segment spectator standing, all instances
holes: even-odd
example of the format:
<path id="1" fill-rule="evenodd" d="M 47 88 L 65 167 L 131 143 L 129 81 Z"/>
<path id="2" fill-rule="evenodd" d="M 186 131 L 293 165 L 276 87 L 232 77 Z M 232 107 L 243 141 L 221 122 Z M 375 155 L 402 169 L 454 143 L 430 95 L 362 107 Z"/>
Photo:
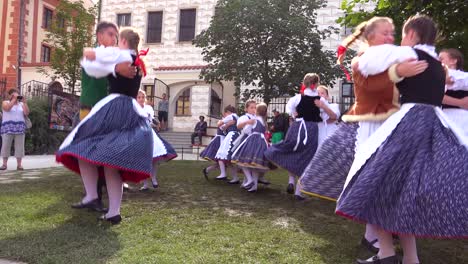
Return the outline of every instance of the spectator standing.
<path id="1" fill-rule="evenodd" d="M 280 114 L 280 112 L 275 109 L 273 111 L 274 116 L 273 119 L 273 124 L 271 127 L 272 134 L 271 143 L 273 144 L 280 143 L 284 138 L 288 125 L 288 121 L 285 117 L 284 115 Z"/>
<path id="2" fill-rule="evenodd" d="M 169 103 L 167 99 L 167 95 L 165 93 L 162 95 L 162 99 L 158 104 L 158 119 L 160 123 L 160 130 L 163 131 L 167 130 L 168 114 Z"/>

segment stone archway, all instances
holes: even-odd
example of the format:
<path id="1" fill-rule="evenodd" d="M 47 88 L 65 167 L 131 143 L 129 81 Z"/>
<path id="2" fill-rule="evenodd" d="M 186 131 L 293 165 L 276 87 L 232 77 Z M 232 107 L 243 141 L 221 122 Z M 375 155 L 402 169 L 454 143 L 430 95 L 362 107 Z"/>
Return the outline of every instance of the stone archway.
<path id="1" fill-rule="evenodd" d="M 63 87 L 61 83 L 57 81 L 53 81 L 49 84 L 48 89 L 51 91 L 56 91 L 63 92 Z"/>

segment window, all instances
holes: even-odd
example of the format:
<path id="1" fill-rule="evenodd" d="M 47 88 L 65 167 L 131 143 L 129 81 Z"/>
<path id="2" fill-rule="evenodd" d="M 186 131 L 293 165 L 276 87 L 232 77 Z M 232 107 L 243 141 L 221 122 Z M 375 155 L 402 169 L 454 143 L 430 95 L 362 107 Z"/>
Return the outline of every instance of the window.
<path id="1" fill-rule="evenodd" d="M 50 47 L 46 45 L 42 45 L 41 50 L 41 62 L 50 62 L 51 49 Z"/>
<path id="2" fill-rule="evenodd" d="M 152 85 L 145 84 L 143 87 L 143 89 L 145 92 L 147 96 L 148 97 L 153 96 L 154 85 L 150 84 Z"/>
<path id="3" fill-rule="evenodd" d="M 162 27 L 162 22 L 163 12 L 149 12 L 148 15 L 147 37 L 147 43 L 161 43 Z"/>
<path id="4" fill-rule="evenodd" d="M 178 98 L 176 102 L 176 115 L 190 115 L 190 89 L 186 89 Z"/>
<path id="5" fill-rule="evenodd" d="M 131 25 L 131 14 L 129 13 L 125 14 L 118 14 L 117 17 L 117 23 L 119 27 L 127 27 Z"/>
<path id="6" fill-rule="evenodd" d="M 216 117 L 221 117 L 221 107 L 222 101 L 221 99 L 216 92 L 212 89 L 211 90 L 211 98 L 210 111 L 210 115 Z"/>
<path id="7" fill-rule="evenodd" d="M 57 17 L 57 24 L 58 28 L 63 29 L 65 29 L 66 21 L 65 23 L 65 18 L 61 17 Z"/>
<path id="8" fill-rule="evenodd" d="M 196 13 L 196 9 L 187 9 L 185 10 L 181 10 L 180 15 L 179 37 L 179 41 L 191 41 L 194 39 L 195 35 L 195 29 Z"/>
<path id="9" fill-rule="evenodd" d="M 42 27 L 46 29 L 49 29 L 52 23 L 53 13 L 53 11 L 52 10 L 48 8 L 44 8 L 43 19 Z"/>

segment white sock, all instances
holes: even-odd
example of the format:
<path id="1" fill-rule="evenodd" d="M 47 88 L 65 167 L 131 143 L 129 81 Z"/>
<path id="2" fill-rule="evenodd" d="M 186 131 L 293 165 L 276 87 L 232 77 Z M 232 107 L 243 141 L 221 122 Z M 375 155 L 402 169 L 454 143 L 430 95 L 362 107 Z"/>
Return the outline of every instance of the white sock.
<path id="1" fill-rule="evenodd" d="M 91 164 L 87 162 L 80 160 L 78 160 L 80 172 L 85 190 L 86 193 L 84 198 L 82 200 L 83 203 L 87 203 L 93 200 L 98 198 L 97 192 L 98 170 L 97 166 Z"/>
<path id="2" fill-rule="evenodd" d="M 386 258 L 391 256 L 395 256 L 395 251 L 393 243 L 393 239 L 391 234 L 379 228 L 378 227 L 377 235 L 378 233 L 378 238 L 380 245 L 379 251 L 377 255 L 381 259 Z"/>
<path id="3" fill-rule="evenodd" d="M 109 201 L 109 208 L 106 217 L 109 218 L 120 214 L 120 209 L 122 197 L 123 189 L 122 190 L 123 184 L 119 171 L 116 169 L 104 167 L 104 171 L 106 179 L 107 190 Z"/>
<path id="4" fill-rule="evenodd" d="M 230 167 L 231 175 L 232 180 L 230 181 L 234 182 L 239 180 L 237 173 L 237 167 L 233 165 L 233 166 Z"/>
<path id="5" fill-rule="evenodd" d="M 205 169 L 207 173 L 208 172 L 209 172 L 219 167 L 219 165 L 217 164 L 213 165 L 212 165 L 208 167 Z"/>
<path id="6" fill-rule="evenodd" d="M 146 189 L 147 189 L 149 185 L 149 181 L 151 181 L 149 179 L 145 179 L 143 182 L 143 188 Z"/>
<path id="7" fill-rule="evenodd" d="M 298 179 L 297 182 L 295 190 L 295 195 L 300 196 L 302 196 L 301 189 L 302 191 L 302 185 L 301 187 L 300 182 Z"/>
<path id="8" fill-rule="evenodd" d="M 226 176 L 226 170 L 225 163 L 222 161 L 218 161 L 220 171 L 220 175 L 215 178 L 225 178 Z"/>
<path id="9" fill-rule="evenodd" d="M 252 170 L 252 176 L 253 180 L 252 178 L 254 184 L 253 185 L 249 190 L 250 191 L 257 190 L 258 186 L 258 181 L 259 175 L 258 171 L 254 170 Z"/>
<path id="10" fill-rule="evenodd" d="M 288 174 L 289 176 L 289 180 L 288 184 L 293 184 L 294 186 L 295 182 L 295 175 L 294 175 L 290 173 Z"/>
<path id="11" fill-rule="evenodd" d="M 253 177 L 249 168 L 242 167 L 242 170 L 245 176 L 246 181 L 244 186 L 249 185 L 253 181 L 252 177 Z"/>
<path id="12" fill-rule="evenodd" d="M 365 236 L 364 234 L 364 236 L 367 241 L 371 242 L 377 239 L 378 239 L 378 227 L 377 227 L 374 225 L 370 224 L 366 224 Z M 377 242 L 372 245 L 375 246 L 373 247 L 380 248 L 380 244 L 378 240 L 377 241 Z"/>
<path id="13" fill-rule="evenodd" d="M 400 244 L 403 250 L 404 255 L 403 256 L 403 264 L 412 264 L 419 263 L 419 259 L 417 253 L 417 249 L 416 240 L 414 236 L 400 235 L 399 234 L 400 240 Z"/>
<path id="14" fill-rule="evenodd" d="M 153 184 L 156 185 L 158 184 L 157 178 L 158 168 L 156 161 L 155 163 L 153 163 L 152 177 L 151 178 Z"/>

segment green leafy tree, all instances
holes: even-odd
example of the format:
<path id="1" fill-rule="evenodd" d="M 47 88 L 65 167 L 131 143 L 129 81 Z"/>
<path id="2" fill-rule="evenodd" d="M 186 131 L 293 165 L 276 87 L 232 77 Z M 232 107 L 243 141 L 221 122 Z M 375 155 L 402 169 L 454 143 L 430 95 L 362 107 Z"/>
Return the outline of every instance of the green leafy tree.
<path id="1" fill-rule="evenodd" d="M 432 1 L 426 0 L 401 1 L 397 0 L 343 0 L 341 8 L 345 11 L 346 15 L 337 21 L 344 25 L 352 27 L 374 16 L 386 16 L 393 19 L 397 32 L 396 41 L 401 40 L 401 31 L 404 21 L 411 16 L 417 14 L 425 14 L 431 17 L 437 24 L 440 31 L 440 38 L 438 44 L 438 48 L 456 48 L 462 51 L 465 58 L 468 58 L 468 49 L 466 45 L 468 42 L 468 25 L 467 21 L 468 13 L 468 6 L 466 0 L 436 0 Z M 364 10 L 362 6 L 371 4 L 375 4 L 375 8 L 369 11 Z M 465 60 L 465 70 L 468 66 L 468 60 Z"/>
<path id="2" fill-rule="evenodd" d="M 63 79 L 65 83 L 71 90 L 74 95 L 77 81 L 81 79 L 81 69 L 79 61 L 82 56 L 83 48 L 91 46 L 93 42 L 93 38 L 94 34 L 92 29 L 95 22 L 96 7 L 87 9 L 81 0 L 72 2 L 68 0 L 62 0 L 55 10 L 54 17 L 51 27 L 47 30 L 45 42 L 52 46 L 50 69 L 41 67 L 39 71 L 53 79 Z"/>
<path id="3" fill-rule="evenodd" d="M 300 83 L 305 73 L 314 72 L 321 74 L 322 83 L 332 84 L 341 73 L 335 65 L 334 52 L 324 50 L 320 42 L 336 30 L 332 28 L 319 30 L 316 23 L 316 10 L 325 6 L 325 1 L 295 0 L 219 0 L 209 28 L 201 32 L 194 41 L 195 46 L 202 48 L 202 53 L 208 66 L 200 75 L 208 82 L 224 80 L 233 81 L 238 88 L 241 84 L 257 86 L 256 89 L 247 90 L 244 98 L 259 96 L 267 103 L 273 98 L 289 93 L 297 92 Z"/>

